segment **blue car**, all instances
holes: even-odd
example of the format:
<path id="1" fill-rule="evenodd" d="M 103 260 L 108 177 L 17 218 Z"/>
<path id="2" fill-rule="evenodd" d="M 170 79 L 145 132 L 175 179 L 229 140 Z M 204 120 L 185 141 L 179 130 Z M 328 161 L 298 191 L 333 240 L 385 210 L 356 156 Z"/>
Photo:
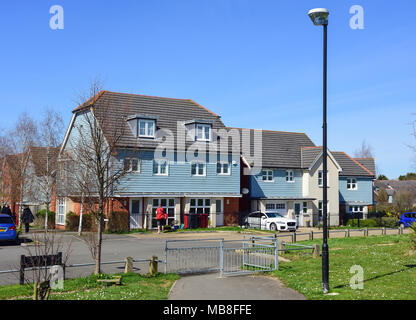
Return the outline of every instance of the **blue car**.
<path id="1" fill-rule="evenodd" d="M 414 212 L 409 212 L 402 214 L 402 215 L 399 222 L 399 226 L 403 228 L 405 227 L 409 227 L 414 223 L 416 223 L 416 213 Z"/>
<path id="2" fill-rule="evenodd" d="M 12 218 L 8 215 L 4 214 L 0 214 L 0 242 L 4 241 L 15 242 L 17 241 L 17 238 L 18 234 L 17 233 L 15 224 Z"/>

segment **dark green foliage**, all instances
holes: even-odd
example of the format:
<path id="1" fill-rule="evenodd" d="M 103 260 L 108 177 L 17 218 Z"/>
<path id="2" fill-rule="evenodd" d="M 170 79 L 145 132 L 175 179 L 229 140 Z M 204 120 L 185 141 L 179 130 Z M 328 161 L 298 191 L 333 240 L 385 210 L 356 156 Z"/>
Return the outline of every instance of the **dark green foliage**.
<path id="1" fill-rule="evenodd" d="M 360 227 L 366 228 L 366 227 L 370 228 L 379 226 L 378 225 L 378 224 L 375 220 L 371 219 L 360 219 Z M 348 226 L 357 227 L 358 225 L 358 219 L 349 219 L 347 225 Z"/>
<path id="2" fill-rule="evenodd" d="M 127 212 L 111 212 L 110 214 L 108 226 L 108 231 L 112 233 L 119 233 L 128 232 L 129 230 L 129 213 Z"/>
<path id="3" fill-rule="evenodd" d="M 410 180 L 416 180 L 416 173 L 412 173 L 411 172 L 407 173 L 404 177 L 404 175 L 399 176 L 399 178 L 397 178 L 401 181 Z"/>
<path id="4" fill-rule="evenodd" d="M 387 178 L 388 177 L 382 174 L 380 174 L 377 179 L 378 180 L 390 180 Z"/>
<path id="5" fill-rule="evenodd" d="M 44 226 L 46 213 L 46 209 L 42 209 L 35 213 L 35 224 L 40 226 Z M 49 211 L 48 216 L 48 228 L 50 229 L 54 229 L 55 227 L 55 212 L 51 211 Z"/>
<path id="6" fill-rule="evenodd" d="M 71 211 L 67 213 L 66 218 L 66 229 L 72 231 L 78 231 L 79 223 L 79 219 L 80 219 L 79 215 L 75 214 L 75 213 Z M 94 222 L 94 218 L 92 214 L 87 214 L 83 213 L 82 230 L 85 231 L 93 231 Z"/>

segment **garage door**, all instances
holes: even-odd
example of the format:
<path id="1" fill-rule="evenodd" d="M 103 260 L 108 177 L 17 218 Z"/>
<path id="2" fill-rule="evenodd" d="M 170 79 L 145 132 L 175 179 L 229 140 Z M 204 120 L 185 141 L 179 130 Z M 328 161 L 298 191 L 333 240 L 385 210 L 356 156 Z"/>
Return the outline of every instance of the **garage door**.
<path id="1" fill-rule="evenodd" d="M 286 216 L 286 207 L 285 203 L 267 203 L 266 206 L 266 213 L 269 212 L 273 213 L 277 213 L 283 216 Z"/>

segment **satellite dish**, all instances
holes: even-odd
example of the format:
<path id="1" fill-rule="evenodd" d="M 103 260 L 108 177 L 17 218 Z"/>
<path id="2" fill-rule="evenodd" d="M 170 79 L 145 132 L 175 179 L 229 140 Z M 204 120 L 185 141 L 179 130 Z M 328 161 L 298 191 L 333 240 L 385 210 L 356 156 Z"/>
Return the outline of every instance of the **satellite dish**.
<path id="1" fill-rule="evenodd" d="M 246 195 L 247 194 L 249 193 L 249 189 L 247 188 L 243 188 L 242 190 L 242 194 Z"/>

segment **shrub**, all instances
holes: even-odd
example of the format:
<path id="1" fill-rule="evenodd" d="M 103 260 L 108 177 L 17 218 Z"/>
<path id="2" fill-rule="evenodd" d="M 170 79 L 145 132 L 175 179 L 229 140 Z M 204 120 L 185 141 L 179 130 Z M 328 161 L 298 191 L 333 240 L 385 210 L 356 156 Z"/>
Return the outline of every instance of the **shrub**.
<path id="1" fill-rule="evenodd" d="M 129 231 L 129 225 L 130 221 L 128 212 L 111 212 L 110 215 L 108 225 L 108 231 L 112 233 L 116 233 L 127 232 Z"/>
<path id="2" fill-rule="evenodd" d="M 66 214 L 66 229 L 72 231 L 78 231 L 79 223 L 80 216 L 71 211 Z M 82 229 L 84 231 L 92 231 L 95 229 L 94 218 L 92 214 L 85 213 L 83 214 Z"/>
<path id="3" fill-rule="evenodd" d="M 394 217 L 382 217 L 382 226 L 384 227 L 393 228 L 398 227 L 398 220 Z"/>
<path id="4" fill-rule="evenodd" d="M 46 209 L 42 209 L 35 213 L 35 224 L 40 226 L 44 226 L 45 222 L 46 213 Z M 48 214 L 48 228 L 50 229 L 54 229 L 55 227 L 55 212 L 51 211 L 49 211 Z"/>
<path id="5" fill-rule="evenodd" d="M 416 250 L 416 223 L 413 223 L 410 227 L 410 228 L 412 231 L 412 233 L 410 235 L 411 247 L 412 245 L 412 250 Z"/>
<path id="6" fill-rule="evenodd" d="M 366 228 L 366 227 L 370 228 L 379 226 L 378 225 L 378 224 L 375 220 L 371 219 L 360 219 L 360 227 Z M 347 225 L 348 226 L 357 227 L 358 225 L 358 219 L 349 219 Z"/>

